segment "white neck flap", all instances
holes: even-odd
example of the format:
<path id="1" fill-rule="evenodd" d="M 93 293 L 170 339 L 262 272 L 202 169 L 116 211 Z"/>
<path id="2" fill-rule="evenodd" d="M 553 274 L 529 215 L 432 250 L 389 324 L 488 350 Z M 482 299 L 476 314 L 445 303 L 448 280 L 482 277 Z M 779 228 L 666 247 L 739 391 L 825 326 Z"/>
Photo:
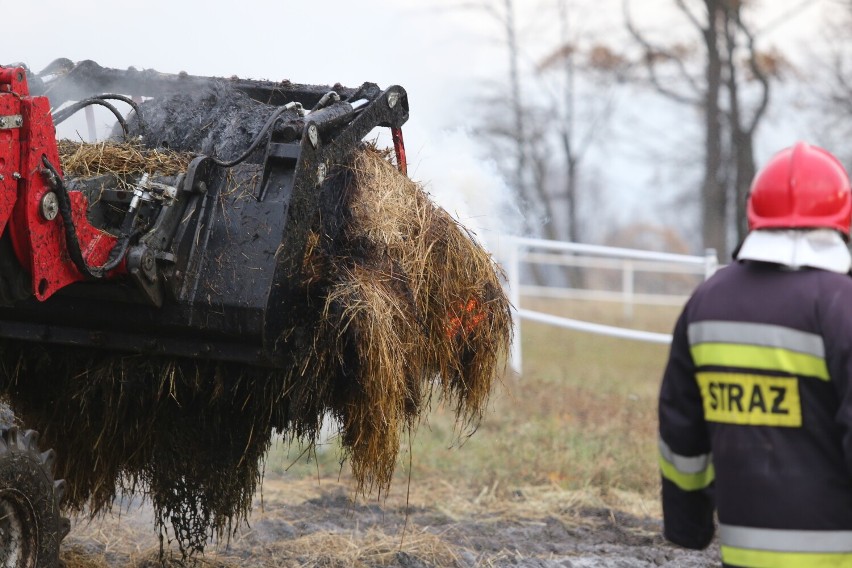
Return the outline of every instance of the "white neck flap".
<path id="1" fill-rule="evenodd" d="M 737 260 L 752 260 L 776 263 L 795 269 L 806 267 L 817 268 L 840 273 L 848 273 L 852 264 L 852 256 L 839 232 L 829 229 L 802 230 L 792 229 L 789 230 L 754 230 L 746 236 L 737 256 Z"/>

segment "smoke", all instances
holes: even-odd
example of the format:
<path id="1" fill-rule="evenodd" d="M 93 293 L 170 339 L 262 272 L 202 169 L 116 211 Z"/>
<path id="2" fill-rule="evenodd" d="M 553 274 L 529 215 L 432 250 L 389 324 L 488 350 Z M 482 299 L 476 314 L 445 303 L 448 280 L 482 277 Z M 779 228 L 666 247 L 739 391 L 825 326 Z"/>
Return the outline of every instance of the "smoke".
<path id="1" fill-rule="evenodd" d="M 413 113 L 410 121 L 403 126 L 406 142 L 410 177 L 421 184 L 434 200 L 470 231 L 487 248 L 496 255 L 501 235 L 521 235 L 526 226 L 517 195 L 507 183 L 497 164 L 486 152 L 474 135 L 464 128 L 437 130 L 429 118 Z M 90 139 L 85 113 L 79 112 L 59 128 L 58 136 L 79 140 Z M 114 117 L 102 108 L 93 108 L 94 126 L 98 140 L 111 133 L 115 125 Z M 196 126 L 195 111 L 176 114 L 183 117 L 182 124 L 171 124 L 173 129 L 186 130 Z M 390 145 L 388 129 L 379 129 L 377 142 L 383 145 Z M 198 128 L 199 136 L 211 137 L 206 128 Z M 257 117 L 265 120 L 266 112 L 260 112 Z M 245 127 L 246 120 L 235 122 Z M 224 152 L 229 156 L 238 152 Z"/>
<path id="2" fill-rule="evenodd" d="M 419 182 L 435 201 L 475 235 L 484 246 L 495 252 L 501 235 L 520 235 L 523 229 L 524 217 L 515 194 L 506 182 L 494 161 L 487 158 L 474 137 L 462 129 L 428 132 L 419 131 L 414 123 L 406 132 L 406 142 L 408 151 L 409 175 L 413 180 Z"/>

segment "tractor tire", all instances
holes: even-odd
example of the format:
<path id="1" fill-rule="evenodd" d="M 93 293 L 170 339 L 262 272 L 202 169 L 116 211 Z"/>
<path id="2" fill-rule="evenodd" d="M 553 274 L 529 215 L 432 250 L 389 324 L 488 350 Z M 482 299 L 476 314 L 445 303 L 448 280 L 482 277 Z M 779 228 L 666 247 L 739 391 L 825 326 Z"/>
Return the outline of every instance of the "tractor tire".
<path id="1" fill-rule="evenodd" d="M 69 533 L 70 521 L 60 515 L 59 504 L 64 493 L 64 481 L 53 481 L 54 450 L 40 452 L 37 445 L 38 433 L 32 430 L 21 431 L 16 427 L 0 428 L 0 568 L 55 568 L 61 565 L 59 558 L 60 541 Z"/>

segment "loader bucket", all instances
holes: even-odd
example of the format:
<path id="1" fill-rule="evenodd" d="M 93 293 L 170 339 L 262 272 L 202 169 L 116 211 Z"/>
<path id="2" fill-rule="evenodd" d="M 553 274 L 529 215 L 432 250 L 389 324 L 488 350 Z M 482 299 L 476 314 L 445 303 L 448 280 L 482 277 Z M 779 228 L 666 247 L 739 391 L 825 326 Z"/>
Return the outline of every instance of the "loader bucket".
<path id="1" fill-rule="evenodd" d="M 340 217 L 341 185 L 335 174 L 376 127 L 399 128 L 408 118 L 407 92 L 398 85 L 382 90 L 369 82 L 356 89 L 275 82 L 173 75 L 147 71 L 105 69 L 88 60 L 47 83 L 33 82 L 33 90 L 49 97 L 55 117 L 68 115 L 60 106 L 108 92 L 135 98 L 146 97 L 129 120 L 128 140 L 140 136 L 144 147 L 190 153 L 195 157 L 175 185 L 178 204 L 164 220 L 158 220 L 127 254 L 128 282 L 84 280 L 61 289 L 43 302 L 9 289 L 0 311 L 0 336 L 4 337 L 123 351 L 233 361 L 269 367 L 282 364 L 275 348 L 285 327 L 287 306 L 295 303 L 309 233 L 325 218 Z M 274 112 L 279 115 L 252 152 L 234 166 L 222 161 L 245 149 Z M 13 259 L 6 259 L 14 277 L 18 271 Z M 85 187 L 86 180 L 69 179 L 69 183 Z M 206 104 L 208 115 L 199 116 Z"/>

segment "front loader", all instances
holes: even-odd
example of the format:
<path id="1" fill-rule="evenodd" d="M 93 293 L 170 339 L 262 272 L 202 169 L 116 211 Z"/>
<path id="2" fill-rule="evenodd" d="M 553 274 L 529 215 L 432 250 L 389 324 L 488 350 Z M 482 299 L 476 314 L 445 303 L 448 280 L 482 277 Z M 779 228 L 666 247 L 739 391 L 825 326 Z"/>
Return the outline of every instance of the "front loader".
<path id="1" fill-rule="evenodd" d="M 382 90 L 369 82 L 357 88 L 333 87 L 104 68 L 89 60 L 75 64 L 62 59 L 37 76 L 22 65 L 0 67 L 0 344 L 39 347 L 46 358 L 69 351 L 122 353 L 143 358 L 208 361 L 272 372 L 289 364 L 280 347 L 289 340 L 284 306 L 300 302 L 306 262 L 319 224 L 328 235 L 341 227 L 327 218 L 340 216 L 328 179 L 378 127 L 390 128 L 397 167 L 404 173 L 406 165 L 401 130 L 409 111 L 406 91 L 397 85 Z M 59 511 L 65 483 L 54 479 L 55 452 L 40 450 L 37 433 L 12 415 L 16 394 L 37 362 L 19 358 L 5 361 L 8 391 L 0 403 L 0 567 L 53 566 L 69 524 Z M 191 153 L 184 169 L 119 177 L 109 173 L 71 176 L 63 172 L 55 125 L 92 105 L 106 109 L 116 117 L 113 138 L 144 150 L 165 149 Z M 168 129 L 192 117 L 161 116 L 157 126 L 157 102 L 191 96 L 208 88 L 226 89 L 257 106 L 252 125 L 224 124 L 235 136 L 184 144 Z M 207 125 L 186 125 L 182 129 L 203 132 Z M 152 109 L 153 120 L 146 120 L 146 109 Z"/>
<path id="2" fill-rule="evenodd" d="M 409 116 L 406 91 L 397 86 L 382 90 L 370 83 L 354 89 L 231 79 L 228 86 L 270 106 L 271 112 L 240 156 L 197 155 L 182 173 L 161 178 L 143 176 L 130 187 L 112 187 L 109 179 L 65 179 L 61 172 L 52 109 L 74 99 L 70 112 L 95 104 L 115 107 L 116 92 L 155 98 L 201 88 L 214 79 L 143 71 L 104 69 L 87 60 L 42 86 L 43 96 L 31 96 L 24 68 L 3 68 L 0 73 L 0 233 L 2 237 L 3 295 L 0 305 L 0 337 L 194 357 L 215 354 L 216 358 L 266 366 L 277 365 L 275 344 L 281 330 L 269 305 L 280 305 L 299 269 L 298 263 L 314 217 L 322 212 L 320 187 L 333 166 L 343 162 L 376 127 L 389 127 L 393 133 L 399 168 L 406 169 L 400 128 Z M 239 193 L 222 194 L 226 183 L 243 188 Z M 156 134 L 148 133 L 144 145 L 159 142 Z M 70 113 L 64 106 L 57 111 L 63 119 Z"/>

